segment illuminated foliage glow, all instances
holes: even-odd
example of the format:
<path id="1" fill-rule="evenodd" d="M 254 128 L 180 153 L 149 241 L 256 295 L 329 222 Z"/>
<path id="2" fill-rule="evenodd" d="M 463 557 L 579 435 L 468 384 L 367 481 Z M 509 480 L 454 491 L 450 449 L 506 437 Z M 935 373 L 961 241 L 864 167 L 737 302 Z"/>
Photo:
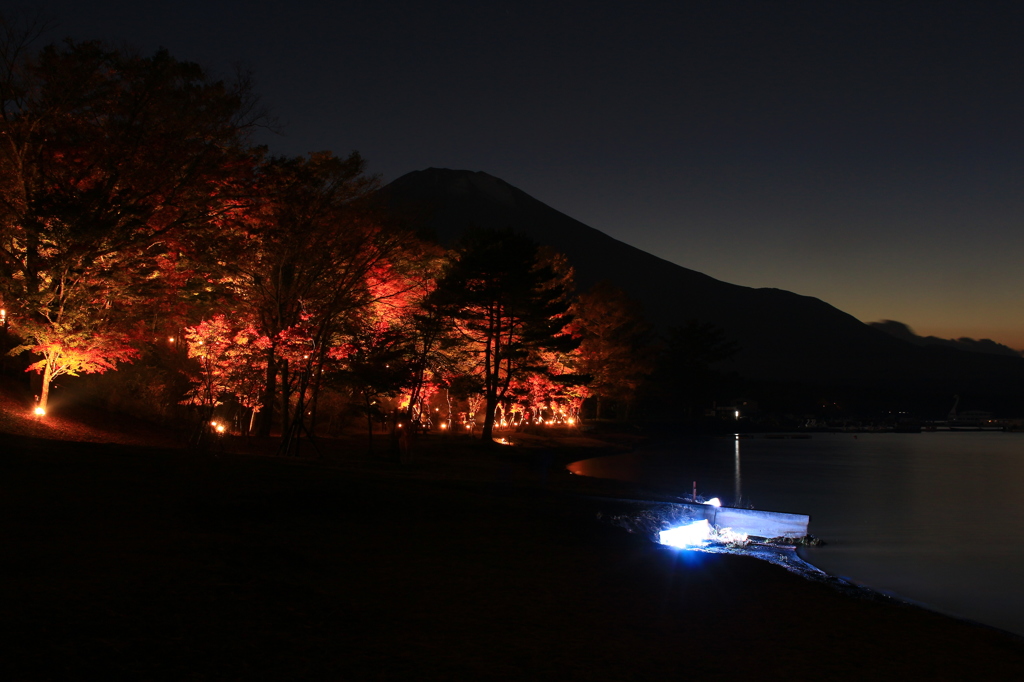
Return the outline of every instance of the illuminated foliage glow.
<path id="1" fill-rule="evenodd" d="M 271 158 L 248 142 L 246 133 L 261 117 L 244 75 L 234 82 L 213 81 L 198 65 L 175 60 L 163 50 L 148 58 L 93 42 L 68 42 L 34 52 L 25 45 L 0 45 L 23 60 L 0 64 L 0 293 L 4 322 L 20 340 L 12 355 L 26 351 L 37 356 L 27 367 L 43 376 L 39 407 L 44 410 L 55 377 L 107 372 L 152 352 L 155 338 L 177 357 L 193 385 L 184 402 L 201 408 L 206 426 L 226 428 L 212 413 L 226 404 L 247 411 L 263 436 L 279 425 L 286 440 L 314 423 L 322 391 L 344 392 L 362 402 L 372 435 L 372 415 L 386 399 L 410 421 L 438 418 L 437 426 L 473 432 L 479 415 L 484 439 L 492 440 L 492 430 L 524 423 L 576 424 L 583 401 L 596 390 L 608 396 L 632 392 L 639 368 L 626 362 L 621 330 L 638 320 L 597 295 L 573 307 L 573 272 L 564 258 L 509 230 L 473 232 L 450 254 L 390 225 L 390 218 L 369 200 L 379 184 L 357 152 L 343 158 L 324 151 L 299 158 Z M 445 413 L 430 412 L 431 400 L 444 400 Z"/>

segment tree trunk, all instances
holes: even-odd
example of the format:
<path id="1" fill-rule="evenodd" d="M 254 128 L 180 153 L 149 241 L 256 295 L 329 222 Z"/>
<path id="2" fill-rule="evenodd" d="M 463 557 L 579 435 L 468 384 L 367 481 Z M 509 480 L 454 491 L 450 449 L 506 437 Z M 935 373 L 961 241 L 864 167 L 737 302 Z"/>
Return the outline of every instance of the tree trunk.
<path id="1" fill-rule="evenodd" d="M 322 381 L 323 368 L 320 364 L 315 370 L 311 370 L 311 376 L 316 378 L 310 382 L 311 398 L 309 402 L 310 422 L 308 432 L 311 438 L 314 436 L 317 424 L 317 419 L 318 403 Z"/>
<path id="2" fill-rule="evenodd" d="M 42 409 L 45 414 L 48 402 L 48 395 L 53 376 L 50 362 L 46 361 L 42 378 L 42 387 L 37 407 Z"/>
<path id="3" fill-rule="evenodd" d="M 485 401 L 484 422 L 482 430 L 482 441 L 487 442 L 493 442 L 493 436 L 494 414 L 497 403 L 498 386 L 501 361 L 500 351 L 501 347 L 500 309 L 492 308 L 489 321 L 488 338 L 485 348 Z"/>
<path id="4" fill-rule="evenodd" d="M 259 427 L 258 436 L 267 437 L 271 434 L 276 393 L 276 378 L 277 370 L 276 366 L 274 349 L 272 346 L 268 351 L 266 380 L 262 400 L 261 416 Z"/>
<path id="5" fill-rule="evenodd" d="M 373 455 L 373 422 L 372 405 L 369 394 L 364 391 L 364 397 L 366 408 L 368 431 L 368 455 L 372 457 Z"/>
<path id="6" fill-rule="evenodd" d="M 486 396 L 485 415 L 482 431 L 482 438 L 485 442 L 489 442 L 493 441 L 494 414 L 497 404 L 497 398 L 495 390 L 488 389 Z"/>
<path id="7" fill-rule="evenodd" d="M 445 423 L 446 423 L 445 430 L 450 432 L 453 427 L 452 412 L 451 399 L 449 390 L 446 386 L 445 391 L 445 398 L 447 410 L 446 418 Z"/>
<path id="8" fill-rule="evenodd" d="M 291 422 L 289 372 L 289 364 L 287 360 L 282 359 L 280 363 L 281 403 L 282 436 L 288 428 Z"/>

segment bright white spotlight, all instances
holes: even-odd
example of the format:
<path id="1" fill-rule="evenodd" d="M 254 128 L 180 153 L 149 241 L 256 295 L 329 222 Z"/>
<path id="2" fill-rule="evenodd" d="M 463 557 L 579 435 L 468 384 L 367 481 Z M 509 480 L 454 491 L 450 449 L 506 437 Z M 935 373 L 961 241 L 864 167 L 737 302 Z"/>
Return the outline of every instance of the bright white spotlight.
<path id="1" fill-rule="evenodd" d="M 710 523 L 705 519 L 687 525 L 661 531 L 659 535 L 660 544 L 681 548 L 703 545 L 709 538 L 711 531 Z"/>

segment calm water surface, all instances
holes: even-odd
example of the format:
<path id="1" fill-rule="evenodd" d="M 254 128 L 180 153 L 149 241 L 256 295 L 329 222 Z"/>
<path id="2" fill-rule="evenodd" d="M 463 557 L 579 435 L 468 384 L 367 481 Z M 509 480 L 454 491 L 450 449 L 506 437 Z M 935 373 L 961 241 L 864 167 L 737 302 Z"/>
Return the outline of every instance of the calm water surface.
<path id="1" fill-rule="evenodd" d="M 811 439 L 725 438 L 692 439 L 629 454 L 587 460 L 570 465 L 574 473 L 678 487 L 680 496 L 689 492 L 695 479 L 701 496 L 719 496 L 725 504 L 769 510 L 811 514 L 811 532 L 829 544 L 801 552 L 805 559 L 826 571 L 944 612 L 1024 635 L 1024 434 L 993 432 L 936 432 L 915 434 L 814 434 Z"/>

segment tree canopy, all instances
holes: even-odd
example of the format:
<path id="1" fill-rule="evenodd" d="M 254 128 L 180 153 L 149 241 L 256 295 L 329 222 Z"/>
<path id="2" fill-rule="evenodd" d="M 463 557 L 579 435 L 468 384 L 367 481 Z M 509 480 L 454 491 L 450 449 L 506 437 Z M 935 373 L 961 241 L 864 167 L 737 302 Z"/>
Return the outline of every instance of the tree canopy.
<path id="1" fill-rule="evenodd" d="M 201 240 L 210 228 L 239 205 L 238 186 L 252 152 L 244 145 L 244 131 L 252 124 L 253 98 L 245 81 L 230 84 L 211 79 L 198 65 L 176 60 L 163 50 L 148 58 L 93 42 L 67 42 L 0 63 L 0 248 L 0 283 L 4 300 L 27 347 L 45 358 L 41 406 L 45 408 L 49 382 L 56 372 L 98 371 L 131 356 L 125 349 L 155 298 L 166 296 L 164 273 L 168 264 Z"/>

